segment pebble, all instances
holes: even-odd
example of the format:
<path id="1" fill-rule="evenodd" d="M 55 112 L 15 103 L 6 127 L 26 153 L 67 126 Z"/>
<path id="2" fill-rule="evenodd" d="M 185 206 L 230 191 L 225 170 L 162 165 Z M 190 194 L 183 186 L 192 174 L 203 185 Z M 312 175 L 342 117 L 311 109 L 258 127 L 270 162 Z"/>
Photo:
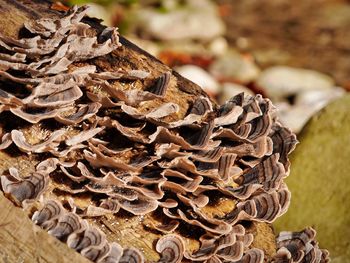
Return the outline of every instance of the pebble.
<path id="1" fill-rule="evenodd" d="M 193 65 L 183 65 L 185 66 L 177 67 L 175 70 L 184 77 L 190 80 L 198 85 L 211 96 L 215 96 L 219 93 L 220 87 L 219 89 L 219 85 L 215 79 L 207 72 L 201 68 Z"/>
<path id="2" fill-rule="evenodd" d="M 280 108 L 277 104 L 278 114 L 279 120 L 287 127 L 293 131 L 295 133 L 299 133 L 304 126 L 310 118 L 311 117 L 318 111 L 318 108 L 313 105 L 307 105 L 309 106 L 303 105 L 293 106 L 285 107 L 284 109 Z"/>
<path id="3" fill-rule="evenodd" d="M 304 69 L 295 68 L 284 66 L 275 66 L 267 69 L 262 72 L 259 77 L 257 81 L 258 86 L 260 86 L 273 101 L 278 101 L 288 97 L 296 95 L 301 92 L 305 91 L 316 90 L 328 90 L 334 88 L 334 80 L 329 76 L 316 71 Z"/>
<path id="4" fill-rule="evenodd" d="M 210 67 L 209 72 L 218 79 L 229 79 L 234 80 L 241 83 L 248 83 L 255 80 L 258 76 L 260 72 L 259 68 L 257 67 L 252 58 L 248 56 L 244 56 L 235 51 L 231 50 L 218 58 Z"/>
<path id="5" fill-rule="evenodd" d="M 227 52 L 228 48 L 228 44 L 227 40 L 223 37 L 218 37 L 211 41 L 210 43 L 208 47 L 208 48 L 213 55 L 220 56 L 224 55 Z"/>
<path id="6" fill-rule="evenodd" d="M 89 7 L 87 11 L 88 16 L 97 18 L 102 20 L 101 23 L 102 24 L 108 26 L 112 26 L 112 12 L 109 10 L 98 4 L 90 3 L 88 5 Z"/>
<path id="7" fill-rule="evenodd" d="M 150 54 L 156 57 L 158 56 L 161 50 L 161 49 L 160 45 L 153 41 L 148 40 L 139 38 L 134 35 L 129 35 L 127 36 L 128 40 L 129 40 L 136 45 L 146 51 Z"/>
<path id="8" fill-rule="evenodd" d="M 252 53 L 258 65 L 260 65 L 265 68 L 266 67 L 273 65 L 285 65 L 289 63 L 292 59 L 293 58 L 291 54 L 285 50 L 283 50 L 276 48 L 268 48 L 266 49 L 252 50 Z"/>
<path id="9" fill-rule="evenodd" d="M 218 101 L 221 105 L 223 104 L 234 96 L 238 94 L 243 92 L 246 94 L 253 95 L 254 97 L 254 93 L 251 90 L 246 87 L 245 86 L 233 83 L 223 83 L 221 86 L 221 90 L 220 95 L 218 99 Z"/>
<path id="10" fill-rule="evenodd" d="M 334 87 L 334 88 L 326 90 L 310 90 L 302 92 L 298 94 L 295 100 L 295 104 L 298 105 L 314 105 L 320 109 L 326 105 L 333 100 L 338 98 L 345 94 L 345 90 L 339 87 Z"/>
<path id="11" fill-rule="evenodd" d="M 296 98 L 294 105 L 290 105 L 289 103 L 285 102 L 275 103 L 276 108 L 277 107 L 280 120 L 295 133 L 299 133 L 309 119 L 324 107 L 334 100 L 339 98 L 345 94 L 345 90 L 336 86 L 335 88 L 327 90 L 310 90 L 299 93 Z"/>
<path id="12" fill-rule="evenodd" d="M 142 9 L 138 10 L 135 16 L 137 19 L 137 25 L 143 33 L 149 35 L 150 37 L 165 41 L 170 41 L 184 39 L 193 39 L 207 41 L 224 34 L 225 32 L 225 26 L 218 14 L 216 6 L 208 0 L 198 0 L 194 1 L 188 1 L 186 5 L 179 8 L 175 8 L 167 12 L 159 12 L 158 10 L 150 9 Z"/>

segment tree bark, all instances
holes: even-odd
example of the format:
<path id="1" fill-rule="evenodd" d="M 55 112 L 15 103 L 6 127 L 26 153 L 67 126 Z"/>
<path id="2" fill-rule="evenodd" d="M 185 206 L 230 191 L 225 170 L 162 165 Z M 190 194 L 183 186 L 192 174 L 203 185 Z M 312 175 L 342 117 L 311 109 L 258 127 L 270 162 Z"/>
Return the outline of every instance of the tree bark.
<path id="1" fill-rule="evenodd" d="M 0 262 L 5 263 L 32 263 L 46 263 L 54 262 L 61 263 L 87 263 L 91 262 L 72 249 L 37 226 L 30 220 L 25 212 L 21 208 L 15 207 L 0 191 Z"/>
<path id="2" fill-rule="evenodd" d="M 68 247 L 63 243 L 51 236 L 45 231 L 34 225 L 28 217 L 28 212 L 14 206 L 0 191 L 0 240 L 0 262 L 11 263 L 26 262 L 91 262 Z M 48 17 L 58 17 L 63 16 L 63 12 L 52 9 L 52 2 L 45 0 L 41 1 L 37 0 L 32 1 L 20 0 L 0 0 L 0 32 L 2 35 L 18 39 L 23 35 L 23 26 L 26 21 L 35 20 Z M 92 63 L 102 68 L 112 71 L 117 68 L 130 69 L 138 69 L 150 72 L 152 77 L 156 77 L 165 72 L 172 71 L 171 69 L 152 56 L 120 35 L 121 47 L 113 51 L 112 56 L 94 59 Z M 179 75 L 178 73 L 172 72 L 175 80 L 170 85 L 176 88 L 176 97 L 181 98 L 181 105 L 184 115 L 188 108 L 188 104 L 196 97 L 200 95 L 207 96 L 200 87 Z M 31 159 L 24 156 L 13 156 L 0 151 L 0 174 L 8 170 L 14 163 L 21 162 L 25 172 L 29 172 L 34 168 L 35 164 Z M 84 18 L 84 22 L 89 24 L 98 31 L 102 31 L 104 27 L 99 22 L 97 19 Z M 142 242 L 144 247 L 149 250 L 149 253 L 157 255 L 152 248 L 153 244 L 151 238 L 145 238 Z M 132 236 L 138 231 L 132 231 L 133 227 L 131 224 L 125 224 L 124 228 L 132 230 L 128 233 Z M 120 233 L 116 231 L 113 235 L 119 235 Z M 136 237 L 129 240 L 140 239 Z"/>
<path id="3" fill-rule="evenodd" d="M 0 193 L 0 262 L 70 262 L 81 263 L 89 261 L 38 227 L 34 225 L 28 217 L 28 212 L 16 207 Z M 111 56 L 101 57 L 94 59 L 90 62 L 105 70 L 112 71 L 119 68 L 126 69 L 137 69 L 150 72 L 151 79 L 155 78 L 165 72 L 172 72 L 174 81 L 169 84 L 172 91 L 170 100 L 176 100 L 180 107 L 178 118 L 182 118 L 186 113 L 191 103 L 199 96 L 208 96 L 200 87 L 181 76 L 152 56 L 124 38 L 120 36 L 121 47 L 112 52 Z M 59 17 L 64 14 L 52 8 L 52 3 L 46 0 L 41 1 L 37 0 L 32 1 L 20 0 L 0 0 L 0 34 L 15 38 L 21 38 L 23 25 L 27 21 L 48 17 Z M 140 235 L 140 230 L 133 226 L 130 219 L 124 226 L 130 236 L 120 241 L 123 246 L 135 240 L 143 243 L 144 251 L 146 258 L 154 258 L 153 254 L 158 255 L 153 248 L 155 237 L 148 235 Z M 268 254 L 273 254 L 276 250 L 273 232 L 268 224 L 253 223 L 254 236 L 261 235 L 260 243 L 253 245 L 262 249 Z M 15 163 L 22 163 L 23 170 L 27 171 L 33 168 L 35 164 L 29 157 L 21 156 L 10 156 L 0 151 L 0 175 Z M 102 31 L 103 27 L 96 19 L 90 18 L 83 20 L 98 31 Z M 109 220 L 101 221 L 111 231 L 110 236 L 119 237 L 124 234 L 108 225 Z"/>

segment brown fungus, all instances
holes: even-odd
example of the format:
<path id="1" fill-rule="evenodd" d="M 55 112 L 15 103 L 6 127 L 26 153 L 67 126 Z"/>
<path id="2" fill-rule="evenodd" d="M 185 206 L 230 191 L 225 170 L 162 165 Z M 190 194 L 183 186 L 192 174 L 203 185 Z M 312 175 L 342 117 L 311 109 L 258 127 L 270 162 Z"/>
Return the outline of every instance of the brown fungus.
<path id="1" fill-rule="evenodd" d="M 297 262 L 323 263 L 329 262 L 329 253 L 325 250 L 321 250 L 318 246 L 318 244 L 315 240 L 316 231 L 311 228 L 307 228 L 299 232 L 281 232 L 277 238 L 277 244 L 278 250 L 276 254 L 273 259 L 273 262 L 280 263 L 284 262 L 288 262 L 292 263 Z"/>
<path id="2" fill-rule="evenodd" d="M 32 200 L 36 199 L 46 190 L 48 182 L 48 175 L 38 172 L 36 172 L 23 179 L 18 179 L 12 180 L 5 176 L 0 177 L 2 189 L 4 193 L 8 194 L 14 197 L 17 201 L 22 202 L 26 200 Z"/>
<path id="3" fill-rule="evenodd" d="M 182 262 L 236 262 L 259 263 L 264 261 L 279 262 L 328 262 L 328 253 L 319 249 L 314 239 L 314 231 L 309 229 L 299 233 L 283 233 L 277 238 L 278 252 L 271 258 L 253 244 L 255 236 L 251 233 L 247 222 L 272 222 L 287 211 L 291 196 L 283 180 L 290 173 L 288 155 L 295 148 L 296 136 L 276 120 L 276 111 L 271 102 L 261 96 L 237 95 L 218 108 L 204 95 L 179 95 L 181 87 L 176 86 L 176 76 L 168 69 L 161 72 L 146 72 L 140 69 L 120 68 L 107 71 L 101 61 L 107 56 L 117 56 L 120 45 L 117 29 L 107 28 L 101 31 L 93 28 L 82 20 L 87 12 L 85 7 L 74 7 L 61 18 L 47 18 L 29 22 L 24 25 L 32 37 L 15 39 L 0 35 L 0 115 L 11 116 L 18 127 L 9 122 L 2 122 L 0 150 L 21 152 L 25 156 L 39 161 L 35 170 L 28 174 L 19 173 L 15 164 L 1 175 L 1 190 L 24 206 L 24 202 L 37 200 L 32 221 L 92 261 L 101 263 L 120 262 Z M 36 139 L 28 133 L 35 125 L 44 133 Z M 142 245 L 142 238 L 132 239 L 143 232 L 148 245 Z M 18 89 L 8 89 L 7 84 L 18 85 Z M 125 225 L 131 224 L 131 233 Z M 66 211 L 67 203 L 72 211 Z"/>
<path id="4" fill-rule="evenodd" d="M 123 251 L 122 247 L 118 244 L 116 243 L 112 243 L 110 246 L 110 250 L 103 258 L 98 261 L 98 263 L 112 263 L 119 262 L 120 259 L 122 255 Z"/>
<path id="5" fill-rule="evenodd" d="M 161 255 L 159 262 L 176 263 L 181 262 L 185 249 L 185 248 L 184 244 L 180 236 L 175 235 L 168 235 L 163 237 L 159 240 L 158 241 L 156 245 L 156 249 Z"/>
<path id="6" fill-rule="evenodd" d="M 64 209 L 62 205 L 58 202 L 51 200 L 47 200 L 43 208 L 40 210 L 35 212 L 32 217 L 32 221 L 36 224 L 43 227 L 43 224 L 46 222 L 53 221 L 57 219 L 64 213 Z"/>
<path id="7" fill-rule="evenodd" d="M 142 263 L 144 262 L 144 258 L 140 251 L 134 248 L 126 248 L 128 249 L 124 249 L 123 252 L 122 256 L 119 260 L 119 263 Z"/>

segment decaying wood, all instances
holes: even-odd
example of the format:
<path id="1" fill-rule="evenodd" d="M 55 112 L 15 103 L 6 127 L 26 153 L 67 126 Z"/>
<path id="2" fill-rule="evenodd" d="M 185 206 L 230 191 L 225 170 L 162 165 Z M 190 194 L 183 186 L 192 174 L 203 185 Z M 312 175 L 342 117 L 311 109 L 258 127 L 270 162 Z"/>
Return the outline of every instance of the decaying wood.
<path id="1" fill-rule="evenodd" d="M 89 261 L 73 250 L 69 248 L 63 243 L 51 236 L 33 223 L 22 209 L 14 206 L 11 202 L 0 193 L 0 262 L 5 263 L 36 262 L 38 263 L 53 262 L 67 263 L 71 262 L 82 263 L 88 263 Z"/>
<path id="2" fill-rule="evenodd" d="M 50 236 L 44 231 L 34 225 L 30 220 L 27 213 L 16 207 L 1 195 L 0 200 L 0 211 L 7 211 L 0 213 L 0 262 L 4 257 L 4 262 L 22 262 L 52 262 L 53 257 L 55 262 L 86 262 L 88 261 L 62 243 Z M 61 14 L 51 8 L 51 3 L 47 1 L 32 1 L 0 0 L 0 31 L 3 35 L 16 38 L 21 37 L 23 22 L 48 17 L 59 17 Z M 151 73 L 151 78 L 155 78 L 160 75 L 171 70 L 159 61 L 121 36 L 122 47 L 116 50 L 109 56 L 96 58 L 91 62 L 103 70 L 114 71 L 120 68 L 125 69 L 137 69 L 146 71 Z M 132 246 L 135 242 L 140 243 L 136 247 L 142 247 L 146 258 L 157 260 L 159 256 L 153 249 L 155 240 L 161 236 L 144 231 L 138 221 L 138 217 L 133 217 L 128 220 L 105 217 L 99 221 L 91 220 L 90 224 L 95 224 L 106 228 L 107 237 L 112 240 L 117 240 L 123 246 Z M 198 86 L 185 79 L 175 72 L 172 72 L 172 79 L 169 86 L 171 101 L 177 103 L 180 107 L 177 118 L 182 119 L 194 99 L 200 95 L 208 97 Z M 276 250 L 274 234 L 268 224 L 254 223 L 250 229 L 255 236 L 260 236 L 254 246 L 263 249 L 268 255 L 272 255 Z M 23 172 L 31 172 L 38 161 L 33 158 L 18 155 L 14 156 L 0 153 L 0 174 L 7 170 L 16 162 Z M 102 29 L 100 24 L 95 19 L 89 19 L 87 22 L 98 31 Z M 28 133 L 35 135 L 37 126 L 31 126 Z M 198 241 L 193 241 L 190 247 L 194 250 L 198 248 Z M 227 203 L 231 210 L 234 204 Z M 87 201 L 77 199 L 76 203 Z M 119 225 L 123 225 L 121 233 Z"/>

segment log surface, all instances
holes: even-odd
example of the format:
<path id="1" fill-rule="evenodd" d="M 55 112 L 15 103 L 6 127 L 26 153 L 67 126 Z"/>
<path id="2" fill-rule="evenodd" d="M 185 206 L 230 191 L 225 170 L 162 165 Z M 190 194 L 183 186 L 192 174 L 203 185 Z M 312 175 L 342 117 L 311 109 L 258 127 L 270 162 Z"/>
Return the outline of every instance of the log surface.
<path id="1" fill-rule="evenodd" d="M 68 247 L 48 234 L 43 230 L 33 224 L 28 217 L 28 212 L 16 207 L 2 195 L 0 190 L 0 262 L 8 263 L 26 262 L 72 262 L 77 263 L 90 262 Z M 119 68 L 128 69 L 140 69 L 151 73 L 151 78 L 155 78 L 165 72 L 171 71 L 173 75 L 171 84 L 173 92 L 169 97 L 181 107 L 179 118 L 183 117 L 194 99 L 199 96 L 208 96 L 199 86 L 182 77 L 158 60 L 124 38 L 120 37 L 121 47 L 113 52 L 112 56 L 96 58 L 91 62 L 103 69 L 111 71 Z M 63 14 L 53 9 L 50 1 L 0 0 L 0 34 L 18 39 L 21 35 L 24 22 L 47 17 L 59 17 Z M 159 257 L 152 247 L 157 236 L 145 235 L 142 229 L 132 224 L 136 220 L 122 221 L 128 234 L 128 238 L 124 237 L 120 242 L 125 247 L 131 246 L 135 241 L 144 243 L 139 247 L 144 247 L 144 252 L 148 259 Z M 34 169 L 36 162 L 27 156 L 11 156 L 0 151 L 0 175 L 16 162 L 22 173 Z M 274 234 L 269 225 L 258 223 L 254 231 L 255 236 L 259 235 L 263 238 L 254 246 L 264 250 L 266 254 L 274 254 L 275 248 Z M 118 231 L 107 224 L 111 221 L 107 219 L 101 222 L 95 222 L 109 229 L 107 236 L 114 240 L 121 236 Z M 103 29 L 97 19 L 87 19 L 86 22 L 97 30 Z"/>
<path id="2" fill-rule="evenodd" d="M 54 262 L 61 263 L 86 263 L 91 262 L 52 236 L 34 224 L 27 215 L 21 208 L 15 207 L 0 191 L 0 263 L 50 263 Z"/>
<path id="3" fill-rule="evenodd" d="M 28 217 L 28 213 L 15 206 L 1 194 L 0 200 L 1 204 L 0 209 L 7 212 L 0 212 L 0 262 L 9 263 L 26 262 L 72 262 L 76 263 L 85 262 L 90 262 L 74 251 L 70 249 L 64 244 L 52 237 L 45 231 L 34 225 Z M 152 56 L 126 39 L 120 36 L 120 41 L 122 46 L 113 52 L 112 56 L 96 58 L 91 63 L 108 70 L 112 71 L 119 68 L 128 69 L 138 69 L 150 72 L 152 77 L 158 76 L 165 72 L 171 71 L 175 80 L 170 84 L 177 90 L 172 99 L 177 101 L 181 106 L 183 115 L 194 98 L 200 95 L 207 97 L 207 95 L 200 87 L 181 76 Z M 53 9 L 52 1 L 44 0 L 0 0 L 0 32 L 2 35 L 14 38 L 20 38 L 23 32 L 23 26 L 26 21 L 36 20 L 42 18 L 63 16 L 63 13 Z M 4 152 L 0 152 L 0 175 L 15 163 L 17 163 L 20 171 L 25 173 L 32 171 L 37 163 L 26 155 L 20 156 L 13 156 Z M 153 249 L 153 241 L 156 237 L 149 235 L 141 239 L 135 235 L 138 232 L 142 232 L 142 228 L 135 231 L 134 226 L 131 221 L 127 223 L 123 221 L 124 229 L 130 229 L 128 238 L 122 239 L 126 242 L 120 242 L 126 246 L 130 246 L 134 241 L 142 242 L 141 246 L 145 248 L 145 253 L 152 257 L 158 257 L 158 255 Z M 104 28 L 97 19 L 85 19 L 83 20 L 98 31 Z M 113 229 L 107 235 L 113 237 L 118 236 L 119 232 Z"/>

